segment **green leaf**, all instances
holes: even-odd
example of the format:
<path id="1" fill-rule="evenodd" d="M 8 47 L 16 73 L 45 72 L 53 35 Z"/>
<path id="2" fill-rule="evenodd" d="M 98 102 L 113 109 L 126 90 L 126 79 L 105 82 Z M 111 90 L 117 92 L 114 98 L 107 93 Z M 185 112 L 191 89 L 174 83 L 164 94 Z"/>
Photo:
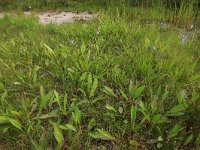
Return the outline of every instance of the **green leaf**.
<path id="1" fill-rule="evenodd" d="M 0 125 L 3 125 L 9 123 L 9 121 L 6 116 L 0 116 Z"/>
<path id="2" fill-rule="evenodd" d="M 139 143 L 135 140 L 130 140 L 129 143 L 130 145 L 137 146 L 138 144 Z"/>
<path id="3" fill-rule="evenodd" d="M 90 91 L 90 95 L 89 96 L 90 98 L 93 97 L 96 90 L 97 89 L 98 81 L 95 77 L 94 80 L 94 81 Z"/>
<path id="4" fill-rule="evenodd" d="M 87 77 L 87 72 L 86 72 L 82 74 L 80 78 L 80 81 L 84 81 Z"/>
<path id="5" fill-rule="evenodd" d="M 62 145 L 64 141 L 64 137 L 63 136 L 62 131 L 57 123 L 54 123 L 54 135 L 56 139 L 60 146 L 61 145 Z"/>
<path id="6" fill-rule="evenodd" d="M 39 112 L 43 111 L 42 110 L 46 105 L 48 101 L 52 98 L 53 94 L 53 90 L 52 90 L 42 98 L 39 108 Z"/>
<path id="7" fill-rule="evenodd" d="M 66 116 L 67 112 L 67 105 L 68 99 L 67 98 L 67 94 L 64 95 L 63 106 L 64 104 L 63 108 L 63 112 Z"/>
<path id="8" fill-rule="evenodd" d="M 76 128 L 72 125 L 71 124 L 68 124 L 64 125 L 59 125 L 60 128 L 64 130 L 70 130 L 76 132 L 77 132 Z"/>
<path id="9" fill-rule="evenodd" d="M 86 50 L 86 46 L 85 43 L 82 43 L 81 46 L 81 53 L 84 54 Z"/>
<path id="10" fill-rule="evenodd" d="M 94 104 L 99 101 L 102 100 L 106 99 L 107 97 L 100 96 L 96 98 L 91 101 L 91 104 Z"/>
<path id="11" fill-rule="evenodd" d="M 154 116 L 152 120 L 152 121 L 154 125 L 158 124 L 169 123 L 170 122 L 168 118 L 165 116 L 161 114 L 158 114 Z"/>
<path id="12" fill-rule="evenodd" d="M 163 141 L 163 140 L 162 136 L 159 136 L 158 139 L 159 142 Z"/>
<path id="13" fill-rule="evenodd" d="M 135 128 L 136 114 L 136 108 L 137 110 L 136 106 L 132 105 L 131 106 L 131 125 L 133 130 Z"/>
<path id="14" fill-rule="evenodd" d="M 18 129 L 22 131 L 22 127 L 23 127 L 21 123 L 17 120 L 16 119 L 8 118 L 9 122 Z"/>
<path id="15" fill-rule="evenodd" d="M 43 86 L 40 86 L 40 93 L 41 99 L 43 99 L 45 95 L 44 88 Z"/>
<path id="16" fill-rule="evenodd" d="M 106 107 L 107 109 L 112 111 L 116 112 L 115 108 L 112 106 L 107 104 Z"/>
<path id="17" fill-rule="evenodd" d="M 87 90 L 89 93 L 91 88 L 92 82 L 92 75 L 93 74 L 89 73 L 87 81 L 88 81 Z"/>
<path id="18" fill-rule="evenodd" d="M 118 110 L 119 113 L 122 114 L 124 110 L 123 111 L 123 107 L 119 107 Z"/>
<path id="19" fill-rule="evenodd" d="M 73 132 L 77 132 L 76 128 L 72 125 L 70 124 L 66 124 L 66 127 L 70 130 L 75 131 Z"/>
<path id="20" fill-rule="evenodd" d="M 192 133 L 186 140 L 184 144 L 184 146 L 188 145 L 193 139 L 193 138 L 194 137 Z"/>
<path id="21" fill-rule="evenodd" d="M 93 118 L 91 119 L 90 120 L 88 124 L 88 130 L 91 130 L 96 124 L 95 119 Z"/>
<path id="22" fill-rule="evenodd" d="M 54 91 L 55 99 L 57 103 L 58 104 L 60 109 L 61 109 L 61 103 L 59 94 L 55 89 Z"/>
<path id="23" fill-rule="evenodd" d="M 81 117 L 81 112 L 77 107 L 74 112 L 72 114 L 73 119 L 77 125 L 78 122 L 80 125 Z"/>
<path id="24" fill-rule="evenodd" d="M 127 96 L 121 88 L 120 91 L 125 100 L 128 101 L 128 97 Z"/>
<path id="25" fill-rule="evenodd" d="M 111 95 L 117 98 L 116 94 L 114 93 L 112 89 L 106 86 L 104 86 L 103 92 L 104 92 L 109 95 Z"/>
<path id="26" fill-rule="evenodd" d="M 48 56 L 54 54 L 54 52 L 49 46 L 44 43 L 42 44 L 46 47 L 47 51 L 47 54 Z"/>
<path id="27" fill-rule="evenodd" d="M 171 109 L 167 114 L 169 116 L 178 116 L 183 115 L 186 109 L 186 108 L 185 104 L 180 104 L 178 105 L 177 105 L 172 108 Z"/>
<path id="28" fill-rule="evenodd" d="M 131 91 L 131 95 L 133 99 L 135 99 L 141 96 L 141 95 L 145 88 L 145 86 L 142 86 L 140 87 L 135 90 L 134 89 L 132 93 Z"/>
<path id="29" fill-rule="evenodd" d="M 183 128 L 182 129 L 181 125 L 177 124 L 169 131 L 168 136 L 169 139 L 172 138 L 178 134 Z"/>
<path id="30" fill-rule="evenodd" d="M 56 109 L 52 111 L 51 112 L 40 116 L 39 119 L 47 119 L 51 118 L 58 117 L 58 113 L 59 111 L 60 110 Z"/>
<path id="31" fill-rule="evenodd" d="M 115 139 L 111 134 L 106 131 L 99 129 L 96 130 L 99 132 L 93 133 L 89 133 L 89 135 L 96 139 L 109 140 L 115 140 Z"/>

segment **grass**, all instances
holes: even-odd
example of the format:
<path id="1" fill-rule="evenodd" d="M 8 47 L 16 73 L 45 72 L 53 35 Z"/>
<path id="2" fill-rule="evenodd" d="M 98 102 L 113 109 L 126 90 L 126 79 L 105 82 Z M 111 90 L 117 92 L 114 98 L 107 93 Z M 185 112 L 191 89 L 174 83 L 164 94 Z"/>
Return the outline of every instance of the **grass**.
<path id="1" fill-rule="evenodd" d="M 198 31 L 191 31 L 195 36 L 187 43 L 181 43 L 180 27 L 187 27 L 195 20 L 198 28 L 198 15 L 195 19 L 193 11 L 186 15 L 184 11 L 177 14 L 172 10 L 153 8 L 115 7 L 111 6 L 105 10 L 101 11 L 98 19 L 88 22 L 79 22 L 57 26 L 52 24 L 44 26 L 39 24 L 37 18 L 32 17 L 14 16 L 8 15 L 0 20 L 0 140 L 1 149 L 34 149 L 38 150 L 47 149 L 161 149 L 200 149 L 200 144 L 200 76 L 199 51 L 200 45 Z M 165 31 L 160 25 L 161 22 L 171 22 L 172 26 Z M 173 21 L 174 17 L 180 18 L 177 22 Z M 102 5 L 97 4 L 97 8 Z"/>

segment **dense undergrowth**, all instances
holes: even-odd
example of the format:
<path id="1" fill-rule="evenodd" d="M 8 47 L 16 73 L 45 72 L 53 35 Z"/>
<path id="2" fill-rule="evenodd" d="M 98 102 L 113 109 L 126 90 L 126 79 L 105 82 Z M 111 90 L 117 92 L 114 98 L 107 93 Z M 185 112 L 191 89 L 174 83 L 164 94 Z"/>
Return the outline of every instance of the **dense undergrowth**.
<path id="1" fill-rule="evenodd" d="M 195 30 L 192 39 L 186 43 L 181 42 L 180 27 L 186 27 L 199 19 L 192 14 L 189 18 L 185 12 L 174 17 L 180 18 L 179 26 L 162 29 L 160 22 L 166 22 L 173 19 L 167 15 L 176 13 L 168 10 L 141 8 L 124 7 L 122 8 L 112 7 L 100 13 L 98 19 L 88 22 L 79 22 L 57 26 L 52 24 L 44 26 L 39 24 L 35 17 L 7 16 L 0 20 L 0 139 L 0 149 L 88 149 L 195 149 L 199 149 L 200 145 L 200 66 L 199 61 L 200 52 L 199 31 Z"/>

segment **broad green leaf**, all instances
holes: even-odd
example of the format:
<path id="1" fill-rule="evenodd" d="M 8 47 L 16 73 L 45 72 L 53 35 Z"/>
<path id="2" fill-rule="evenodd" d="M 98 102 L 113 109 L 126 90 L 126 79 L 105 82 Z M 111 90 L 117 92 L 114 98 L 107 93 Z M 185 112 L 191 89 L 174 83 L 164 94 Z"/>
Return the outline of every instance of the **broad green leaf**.
<path id="1" fill-rule="evenodd" d="M 168 118 L 166 116 L 159 114 L 158 114 L 154 116 L 153 117 L 152 121 L 154 125 L 159 124 L 165 123 L 169 123 L 170 122 Z"/>
<path id="2" fill-rule="evenodd" d="M 66 124 L 65 126 L 70 130 L 75 131 L 73 132 L 77 132 L 76 128 L 72 125 L 70 124 Z"/>
<path id="3" fill-rule="evenodd" d="M 99 101 L 102 100 L 106 99 L 107 97 L 100 96 L 96 98 L 91 101 L 91 104 L 94 104 Z"/>
<path id="4" fill-rule="evenodd" d="M 76 128 L 72 125 L 71 124 L 68 124 L 64 125 L 59 125 L 60 128 L 64 130 L 70 130 L 76 132 L 77 132 Z"/>
<path id="5" fill-rule="evenodd" d="M 116 112 L 115 108 L 112 106 L 107 104 L 106 107 L 107 109 L 112 111 Z"/>
<path id="6" fill-rule="evenodd" d="M 137 146 L 138 144 L 139 143 L 135 140 L 130 140 L 129 143 L 130 145 Z"/>
<path id="7" fill-rule="evenodd" d="M 94 77 L 94 81 L 90 91 L 90 95 L 89 96 L 90 98 L 93 97 L 96 90 L 98 84 L 98 80 L 95 78 Z"/>
<path id="8" fill-rule="evenodd" d="M 57 103 L 58 104 L 60 109 L 61 109 L 61 103 L 59 94 L 55 89 L 54 91 L 55 99 Z"/>
<path id="9" fill-rule="evenodd" d="M 9 123 L 9 121 L 6 116 L 0 116 L 0 125 L 2 125 L 8 123 Z"/>
<path id="10" fill-rule="evenodd" d="M 113 140 L 115 139 L 111 134 L 106 131 L 105 131 L 101 129 L 97 129 L 98 132 L 103 136 L 108 139 Z"/>
<path id="11" fill-rule="evenodd" d="M 73 119 L 75 121 L 76 125 L 77 123 L 80 124 L 81 118 L 81 112 L 77 107 L 73 113 L 72 111 L 72 115 Z"/>
<path id="12" fill-rule="evenodd" d="M 111 134 L 106 131 L 99 129 L 96 130 L 99 132 L 94 133 L 90 133 L 89 135 L 96 139 L 109 140 L 115 140 L 115 139 Z"/>
<path id="13" fill-rule="evenodd" d="M 53 91 L 51 91 L 43 97 L 40 104 L 39 108 L 39 112 L 41 112 L 43 108 L 47 105 L 47 103 L 51 98 L 53 95 Z"/>
<path id="14" fill-rule="evenodd" d="M 8 118 L 9 122 L 18 129 L 22 131 L 23 130 L 22 127 L 23 127 L 21 123 L 17 120 L 16 119 Z"/>
<path id="15" fill-rule="evenodd" d="M 85 91 L 83 89 L 79 88 L 77 89 L 82 93 L 84 97 L 87 97 L 87 95 Z"/>
<path id="16" fill-rule="evenodd" d="M 20 117 L 24 114 L 21 112 L 19 112 L 12 110 L 11 109 L 10 113 L 15 116 Z"/>
<path id="17" fill-rule="evenodd" d="M 163 140 L 162 136 L 159 136 L 158 139 L 159 142 L 163 141 Z"/>
<path id="18" fill-rule="evenodd" d="M 164 94 L 162 96 L 162 102 L 166 101 L 169 96 L 169 91 L 167 90 L 165 90 Z"/>
<path id="19" fill-rule="evenodd" d="M 59 111 L 60 110 L 56 109 L 52 111 L 51 112 L 40 116 L 39 119 L 47 119 L 51 118 L 58 117 L 58 113 Z"/>
<path id="20" fill-rule="evenodd" d="M 185 104 L 180 104 L 175 106 L 166 114 L 169 116 L 178 116 L 183 115 L 186 109 L 186 108 Z"/>
<path id="21" fill-rule="evenodd" d="M 54 123 L 54 135 L 56 139 L 60 146 L 61 145 L 62 145 L 64 141 L 64 139 L 62 131 L 57 123 Z"/>
<path id="22" fill-rule="evenodd" d="M 136 114 L 136 108 L 137 110 L 136 106 L 132 105 L 131 106 L 131 125 L 133 130 L 135 128 Z"/>
<path id="23" fill-rule="evenodd" d="M 94 127 L 96 123 L 94 118 L 90 119 L 90 120 L 88 124 L 88 130 L 90 130 Z"/>
<path id="24" fill-rule="evenodd" d="M 142 86 L 138 88 L 137 89 L 132 91 L 131 95 L 133 99 L 135 99 L 141 96 L 141 95 L 145 88 L 145 86 Z"/>
<path id="25" fill-rule="evenodd" d="M 111 95 L 115 97 L 117 97 L 115 93 L 114 93 L 112 89 L 106 86 L 105 85 L 103 90 L 106 94 Z"/>
<path id="26" fill-rule="evenodd" d="M 49 46 L 44 43 L 42 44 L 46 47 L 47 51 L 47 54 L 48 56 L 52 54 L 54 54 L 54 52 Z"/>
<path id="27" fill-rule="evenodd" d="M 82 43 L 81 46 L 81 53 L 84 54 L 86 50 L 86 46 L 85 43 Z"/>
<path id="28" fill-rule="evenodd" d="M 64 99 L 63 106 L 64 104 L 63 108 L 63 112 L 66 116 L 67 112 L 67 105 L 68 99 L 67 98 L 67 94 L 64 95 Z"/>
<path id="29" fill-rule="evenodd" d="M 43 86 L 40 86 L 40 93 L 41 99 L 43 99 L 45 95 L 44 88 Z"/>
<path id="30" fill-rule="evenodd" d="M 128 97 L 127 96 L 121 88 L 120 91 L 124 99 L 128 101 Z"/>
<path id="31" fill-rule="evenodd" d="M 184 146 L 188 145 L 193 139 L 193 138 L 194 137 L 192 133 L 186 140 L 184 144 Z"/>
<path id="32" fill-rule="evenodd" d="M 92 82 L 92 75 L 93 74 L 89 73 L 87 81 L 88 81 L 87 90 L 89 93 L 91 88 Z"/>
<path id="33" fill-rule="evenodd" d="M 80 81 L 84 81 L 87 77 L 87 72 L 86 72 L 82 74 L 80 78 Z"/>
<path id="34" fill-rule="evenodd" d="M 119 113 L 122 114 L 124 110 L 123 111 L 123 107 L 119 107 L 118 110 Z"/>
<path id="35" fill-rule="evenodd" d="M 181 125 L 177 124 L 168 132 L 168 137 L 169 139 L 172 138 L 178 134 L 183 128 L 182 129 Z"/>

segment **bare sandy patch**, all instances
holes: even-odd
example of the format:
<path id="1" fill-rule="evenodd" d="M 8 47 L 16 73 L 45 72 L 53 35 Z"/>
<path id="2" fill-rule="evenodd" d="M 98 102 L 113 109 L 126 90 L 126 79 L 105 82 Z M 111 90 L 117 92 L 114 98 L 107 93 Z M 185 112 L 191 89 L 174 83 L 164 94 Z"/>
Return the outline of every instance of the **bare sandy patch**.
<path id="1" fill-rule="evenodd" d="M 51 23 L 56 24 L 71 23 L 75 21 L 81 20 L 84 21 L 88 21 L 93 19 L 98 16 L 96 15 L 98 14 L 92 14 L 85 12 L 81 13 L 69 12 L 60 12 L 62 13 L 54 12 L 41 12 L 43 13 L 38 13 L 34 14 L 39 18 L 39 21 L 40 23 L 46 25 L 44 24 L 49 24 Z M 24 12 L 24 15 L 31 15 L 31 13 L 29 12 Z"/>
<path id="2" fill-rule="evenodd" d="M 93 19 L 97 17 L 97 14 L 93 14 L 86 12 L 79 13 L 73 12 L 60 12 L 62 13 L 54 12 L 48 12 L 32 13 L 31 11 L 27 11 L 22 13 L 24 14 L 22 15 L 27 16 L 34 16 L 38 17 L 39 21 L 39 23 L 46 25 L 47 24 L 51 24 L 51 23 L 59 25 L 60 24 L 67 23 L 71 23 L 77 21 L 88 21 Z M 5 15 L 5 13 L 1 12 L 0 13 L 0 19 L 4 17 Z M 18 16 L 18 14 L 17 14 L 12 13 L 9 15 Z"/>

